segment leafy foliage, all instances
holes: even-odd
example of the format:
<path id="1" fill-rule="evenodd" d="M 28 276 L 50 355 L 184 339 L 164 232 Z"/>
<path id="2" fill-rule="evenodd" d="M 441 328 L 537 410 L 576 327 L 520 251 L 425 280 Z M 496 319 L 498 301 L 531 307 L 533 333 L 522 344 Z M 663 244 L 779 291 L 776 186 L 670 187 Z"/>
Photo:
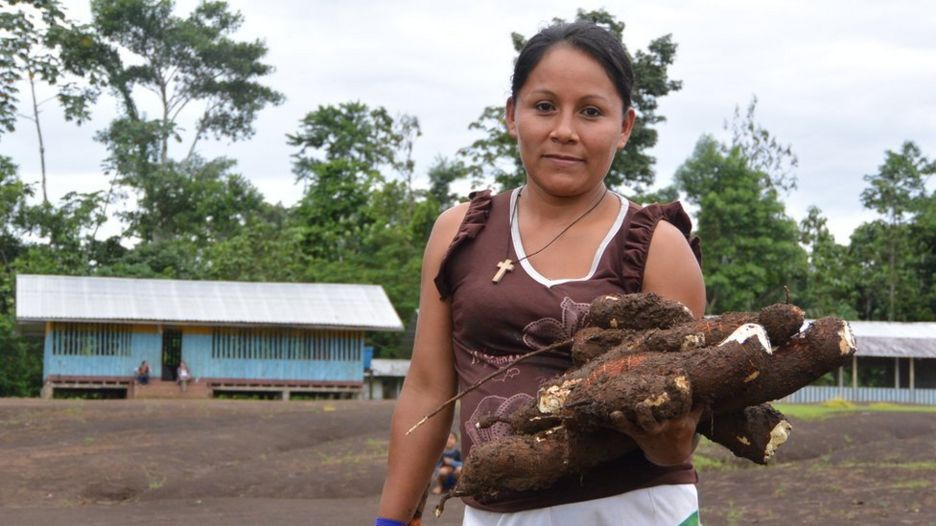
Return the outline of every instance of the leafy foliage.
<path id="1" fill-rule="evenodd" d="M 42 343 L 15 333 L 15 275 L 21 273 L 239 280 L 371 283 L 383 286 L 402 320 L 415 321 L 422 254 L 436 216 L 462 198 L 452 187 L 464 179 L 512 188 L 525 178 L 514 144 L 503 125 L 501 106 L 488 106 L 471 126 L 482 137 L 454 158 L 438 157 L 426 170 L 428 188 L 414 188 L 413 146 L 421 133 L 418 120 L 358 101 L 320 106 L 304 116 L 287 139 L 292 148 L 299 203 L 289 207 L 270 204 L 228 158 L 201 158 L 195 145 L 204 137 L 249 139 L 258 111 L 280 102 L 283 96 L 260 81 L 273 69 L 265 63 L 266 45 L 234 38 L 243 19 L 223 2 L 202 2 L 188 16 L 178 16 L 171 0 L 93 0 L 90 24 L 71 24 L 56 0 L 13 0 L 0 16 L 4 39 L 0 44 L 0 134 L 11 132 L 18 102 L 14 84 L 31 74 L 54 87 L 69 119 L 86 120 L 92 106 L 105 92 L 115 99 L 120 114 L 96 135 L 109 149 L 103 166 L 113 183 L 109 192 L 69 193 L 56 202 L 36 202 L 36 189 L 20 180 L 12 160 L 0 155 L 0 396 L 36 396 L 42 376 Z M 829 314 L 866 319 L 929 320 L 936 318 L 936 197 L 924 185 L 936 167 L 912 141 L 890 152 L 876 173 L 867 176 L 862 202 L 881 217 L 856 229 L 848 246 L 835 243 L 822 212 L 813 206 L 798 226 L 786 213 L 781 197 L 795 187 L 796 156 L 755 120 L 756 98 L 726 126 L 729 139 L 723 143 L 705 135 L 676 174 L 676 185 L 649 192 L 654 160 L 648 153 L 656 141 L 658 99 L 682 87 L 668 76 L 677 45 L 665 35 L 632 55 L 638 79 L 633 102 L 641 116 L 627 150 L 616 158 L 607 182 L 614 187 L 628 186 L 637 202 L 672 201 L 681 193 L 697 212 L 698 235 L 702 238 L 709 311 L 747 310 L 785 299 L 785 286 L 812 317 Z M 381 357 L 407 357 L 410 351 L 405 334 L 381 333 L 368 336 Z M 606 11 L 577 11 L 577 19 L 591 19 L 623 38 L 625 25 Z M 119 221 L 124 231 L 104 240 L 99 234 L 106 220 Z M 179 155 L 170 155 L 170 146 L 189 140 Z M 510 35 L 516 51 L 525 43 L 524 35 Z M 142 113 L 154 100 L 160 111 L 153 117 Z"/>
<path id="2" fill-rule="evenodd" d="M 754 310 L 764 305 L 786 300 L 784 287 L 799 289 L 806 271 L 806 253 L 798 244 L 798 230 L 795 222 L 787 216 L 775 190 L 764 185 L 764 174 L 751 167 L 739 148 L 726 148 L 710 136 L 703 136 L 696 145 L 695 152 L 677 171 L 675 179 L 689 202 L 699 207 L 697 233 L 704 249 L 703 267 L 708 299 L 707 312 L 714 314 L 729 311 Z"/>

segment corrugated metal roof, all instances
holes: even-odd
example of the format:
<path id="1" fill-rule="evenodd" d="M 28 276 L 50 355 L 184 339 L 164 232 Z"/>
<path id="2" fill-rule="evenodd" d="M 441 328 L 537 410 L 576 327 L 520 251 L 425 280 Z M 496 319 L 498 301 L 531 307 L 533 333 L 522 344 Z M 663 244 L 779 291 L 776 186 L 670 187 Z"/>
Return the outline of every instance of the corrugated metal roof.
<path id="1" fill-rule="evenodd" d="M 405 377 L 408 371 L 410 364 L 410 360 L 402 359 L 373 359 L 372 362 L 371 369 L 374 376 L 395 377 Z"/>
<path id="2" fill-rule="evenodd" d="M 288 325 L 294 326 L 372 330 L 400 330 L 404 327 L 382 287 L 377 285 L 237 282 L 123 278 L 18 275 L 16 293 L 17 322 L 54 321 L 151 322 L 176 323 Z"/>
<path id="3" fill-rule="evenodd" d="M 858 356 L 878 357 L 923 358 L 936 358 L 936 323 L 930 322 L 892 322 L 870 321 L 848 321 L 856 340 Z M 813 321 L 808 319 L 804 324 L 803 330 Z"/>
<path id="4" fill-rule="evenodd" d="M 936 323 L 930 322 L 894 322 L 872 321 L 853 321 L 849 322 L 856 339 L 858 356 L 880 357 L 923 358 L 936 358 Z"/>
<path id="5" fill-rule="evenodd" d="M 918 338 L 936 339 L 936 323 L 932 322 L 896 322 L 874 321 L 850 321 L 849 323 L 856 337 Z"/>

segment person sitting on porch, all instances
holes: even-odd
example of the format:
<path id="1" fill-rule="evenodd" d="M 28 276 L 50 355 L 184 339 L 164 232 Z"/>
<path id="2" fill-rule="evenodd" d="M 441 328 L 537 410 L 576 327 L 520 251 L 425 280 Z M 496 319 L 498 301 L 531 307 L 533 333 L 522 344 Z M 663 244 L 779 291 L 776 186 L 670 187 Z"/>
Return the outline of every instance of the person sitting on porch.
<path id="1" fill-rule="evenodd" d="M 182 392 L 186 392 L 188 383 L 191 381 L 192 377 L 187 365 L 183 360 L 178 367 L 177 372 L 177 381 Z"/>
<path id="2" fill-rule="evenodd" d="M 149 380 L 150 372 L 150 368 L 146 360 L 143 360 L 139 366 L 136 370 L 136 381 L 142 385 L 147 385 Z"/>

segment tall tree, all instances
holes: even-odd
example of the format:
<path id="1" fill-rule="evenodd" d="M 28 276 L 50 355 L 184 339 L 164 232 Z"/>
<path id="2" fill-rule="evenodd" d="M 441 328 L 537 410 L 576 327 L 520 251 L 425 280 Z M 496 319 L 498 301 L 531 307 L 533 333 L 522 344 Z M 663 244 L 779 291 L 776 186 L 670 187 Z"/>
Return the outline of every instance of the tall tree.
<path id="1" fill-rule="evenodd" d="M 921 299 L 925 304 L 920 320 L 931 320 L 936 319 L 936 192 L 931 192 L 917 202 L 915 219 L 909 226 L 908 236 L 912 240 L 912 244 L 904 259 L 908 260 L 914 267 L 916 298 Z"/>
<path id="2" fill-rule="evenodd" d="M 797 183 L 795 173 L 798 163 L 798 159 L 789 144 L 783 144 L 755 119 L 757 97 L 753 96 L 743 115 L 736 105 L 732 120 L 724 125 L 731 134 L 731 142 L 728 148 L 736 148 L 747 161 L 750 168 L 763 174 L 765 186 L 776 189 L 780 193 L 786 193 L 795 188 Z"/>
<path id="3" fill-rule="evenodd" d="M 707 311 L 712 314 L 734 310 L 753 310 L 766 304 L 784 300 L 785 288 L 798 289 L 806 270 L 806 253 L 798 244 L 797 223 L 787 216 L 775 189 L 765 186 L 765 174 L 751 168 L 748 161 L 739 148 L 726 148 L 710 136 L 703 136 L 696 145 L 694 153 L 676 172 L 675 181 L 689 202 L 698 206 L 697 229 L 705 254 L 703 261 L 708 300 Z"/>
<path id="4" fill-rule="evenodd" d="M 29 207 L 27 199 L 32 196 L 32 189 L 18 178 L 16 167 L 9 158 L 0 156 L 0 396 L 33 396 L 38 394 L 42 370 L 42 348 L 38 343 L 21 337 L 15 333 L 15 274 L 21 270 L 19 260 L 28 249 L 27 237 L 28 229 L 26 218 Z"/>
<path id="5" fill-rule="evenodd" d="M 452 160 L 439 156 L 435 160 L 433 165 L 429 167 L 427 174 L 430 186 L 426 194 L 438 203 L 439 211 L 444 210 L 452 206 L 459 201 L 459 196 L 452 192 L 451 184 L 467 177 L 469 169 L 460 159 Z"/>
<path id="6" fill-rule="evenodd" d="M 901 247 L 907 245 L 908 240 L 903 237 L 908 233 L 904 227 L 914 215 L 925 193 L 925 179 L 936 172 L 936 162 L 929 161 L 915 144 L 909 141 L 903 143 L 899 152 L 887 150 L 884 163 L 879 167 L 878 173 L 866 175 L 863 179 L 871 184 L 862 192 L 861 197 L 864 206 L 875 211 L 884 216 L 887 233 L 883 254 L 888 272 L 887 282 L 888 298 L 887 320 L 894 320 L 896 313 L 896 300 L 899 278 L 898 268 L 901 255 Z"/>
<path id="7" fill-rule="evenodd" d="M 17 116 L 33 122 L 37 136 L 41 173 L 41 188 L 43 202 L 48 203 L 47 178 L 45 156 L 45 144 L 40 120 L 41 107 L 47 100 L 40 101 L 37 96 L 36 85 L 41 82 L 54 87 L 58 98 L 64 110 L 66 120 L 74 120 L 80 123 L 89 117 L 88 103 L 98 95 L 94 79 L 81 83 L 67 76 L 57 49 L 57 35 L 71 27 L 58 0 L 10 0 L 7 8 L 0 12 L 0 32 L 3 36 L 0 40 L 0 84 L 5 95 L 0 96 L 0 127 L 13 132 Z M 28 84 L 31 103 L 29 113 L 17 112 L 18 82 L 24 81 Z"/>
<path id="8" fill-rule="evenodd" d="M 288 136 L 289 143 L 299 149 L 295 156 L 294 169 L 298 181 L 306 186 L 305 195 L 292 212 L 292 224 L 297 226 L 307 270 L 302 278 L 310 281 L 374 283 L 382 285 L 402 319 L 409 319 L 418 302 L 419 267 L 425 241 L 432 223 L 439 210 L 439 204 L 431 195 L 424 199 L 412 188 L 410 149 L 419 132 L 417 119 L 405 115 L 394 117 L 382 107 L 372 108 L 360 102 L 349 102 L 333 106 L 321 106 L 303 118 L 298 132 Z M 383 333 L 370 337 L 384 356 L 406 356 L 409 350 L 403 348 L 402 335 Z M 438 175 L 437 192 L 447 194 L 447 180 L 459 167 L 443 166 L 448 175 Z"/>
<path id="9" fill-rule="evenodd" d="M 654 181 L 653 165 L 656 160 L 648 153 L 657 142 L 657 125 L 666 119 L 657 113 L 658 99 L 681 88 L 681 81 L 669 79 L 669 68 L 674 61 L 677 47 L 670 34 L 652 40 L 646 50 L 630 54 L 636 79 L 631 100 L 638 117 L 627 147 L 615 157 L 606 180 L 611 187 L 627 186 L 634 191 L 641 191 Z M 469 125 L 469 129 L 481 131 L 482 137 L 458 153 L 468 165 L 474 185 L 496 185 L 503 189 L 519 186 L 525 181 L 525 174 L 515 142 L 507 132 L 504 120 L 504 107 L 502 103 L 484 108 L 478 120 Z M 603 9 L 588 11 L 578 9 L 576 21 L 591 21 L 604 27 L 623 41 L 624 23 Z M 528 40 L 522 35 L 513 32 L 511 36 L 514 49 L 519 53 Z M 563 22 L 557 17 L 554 22 Z"/>
<path id="10" fill-rule="evenodd" d="M 807 215 L 800 223 L 800 243 L 808 250 L 808 265 L 804 287 L 795 299 L 797 304 L 804 307 L 809 317 L 816 318 L 829 315 L 836 315 L 845 319 L 855 319 L 858 315 L 855 305 L 857 301 L 856 292 L 857 272 L 847 246 L 837 244 L 827 225 L 827 220 L 818 207 L 810 206 Z"/>
<path id="11" fill-rule="evenodd" d="M 383 107 L 371 108 L 361 102 L 348 102 L 333 106 L 321 106 L 304 117 L 297 133 L 288 135 L 289 144 L 300 149 L 294 156 L 294 170 L 297 180 L 306 184 L 306 192 L 297 210 L 306 229 L 306 245 L 311 256 L 339 260 L 360 250 L 364 231 L 372 221 L 367 212 L 370 196 L 392 177 L 406 179 L 412 168 L 408 147 L 419 133 L 418 121 L 408 115 L 395 119 Z M 408 194 L 403 202 L 403 212 L 410 213 L 412 197 Z"/>
<path id="12" fill-rule="evenodd" d="M 193 158 L 199 141 L 207 136 L 235 141 L 249 137 L 254 133 L 253 122 L 261 108 L 282 102 L 283 96 L 260 82 L 273 69 L 262 61 L 268 49 L 261 41 L 239 41 L 232 38 L 244 20 L 239 13 L 231 11 L 223 1 L 203 1 L 185 18 L 177 16 L 173 0 L 91 0 L 92 20 L 90 24 L 58 33 L 57 39 L 66 69 L 78 75 L 96 75 L 114 94 L 122 115 L 97 137 L 107 145 L 111 153 L 106 168 L 120 177 L 119 181 L 144 194 L 157 183 L 152 182 L 171 161 L 169 146 L 171 141 L 181 142 L 187 131 L 190 143 L 180 162 Z M 159 110 L 157 118 L 150 118 L 141 110 L 148 102 L 143 98 L 147 91 L 154 97 Z M 194 125 L 188 131 L 185 124 L 193 121 Z"/>

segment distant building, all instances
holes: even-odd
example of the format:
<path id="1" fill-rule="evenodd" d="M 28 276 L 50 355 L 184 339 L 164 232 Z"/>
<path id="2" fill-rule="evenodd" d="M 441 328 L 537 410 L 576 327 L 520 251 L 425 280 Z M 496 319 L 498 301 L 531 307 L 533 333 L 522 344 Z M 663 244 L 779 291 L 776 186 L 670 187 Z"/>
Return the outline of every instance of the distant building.
<path id="1" fill-rule="evenodd" d="M 367 399 L 397 399 L 400 394 L 404 380 L 410 365 L 410 360 L 404 359 L 372 359 L 369 368 L 365 370 L 365 384 L 363 390 L 363 397 Z"/>
<path id="2" fill-rule="evenodd" d="M 850 325 L 857 342 L 857 351 L 850 364 L 837 370 L 816 384 L 808 386 L 787 397 L 782 401 L 792 403 L 813 403 L 838 398 L 854 402 L 885 402 L 936 405 L 936 322 L 902 322 L 850 321 Z"/>
<path id="3" fill-rule="evenodd" d="M 363 349 L 365 331 L 399 331 L 404 328 L 382 287 L 373 285 L 235 282 L 26 275 L 18 275 L 16 293 L 17 323 L 22 333 L 44 336 L 43 396 L 51 397 L 55 389 L 125 389 L 128 397 L 152 395 L 169 396 L 177 392 L 174 382 L 178 365 L 183 359 L 197 380 L 188 396 L 210 396 L 224 391 L 273 392 L 287 399 L 291 393 L 331 393 L 335 396 L 359 397 L 364 381 Z M 133 381 L 135 370 L 144 359 L 151 366 L 152 385 L 141 387 Z"/>

